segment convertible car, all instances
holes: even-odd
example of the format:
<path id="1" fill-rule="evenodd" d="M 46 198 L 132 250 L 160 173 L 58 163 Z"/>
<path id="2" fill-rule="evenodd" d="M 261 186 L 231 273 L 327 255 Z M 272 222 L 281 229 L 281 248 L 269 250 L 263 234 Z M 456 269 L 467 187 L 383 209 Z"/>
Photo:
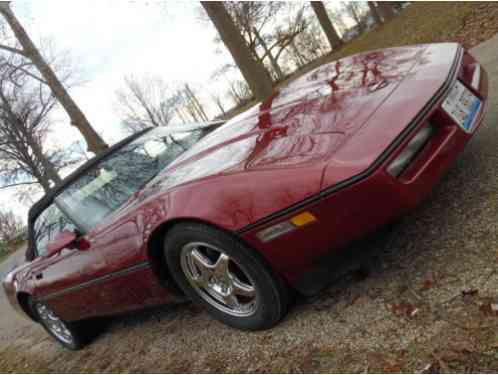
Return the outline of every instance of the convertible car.
<path id="1" fill-rule="evenodd" d="M 434 187 L 481 125 L 487 104 L 487 74 L 480 64 L 458 44 L 448 43 L 384 49 L 356 55 L 321 66 L 286 85 L 263 102 L 223 124 L 152 128 L 132 136 L 80 167 L 31 208 L 29 215 L 29 244 L 24 263 L 8 274 L 2 284 L 13 307 L 44 327 L 54 338 L 71 350 L 82 346 L 86 339 L 85 320 L 188 298 L 204 306 L 212 316 L 231 326 L 246 330 L 268 329 L 278 323 L 286 313 L 292 292 L 311 293 L 319 279 L 314 276 L 324 257 L 340 253 L 351 243 L 414 208 Z"/>

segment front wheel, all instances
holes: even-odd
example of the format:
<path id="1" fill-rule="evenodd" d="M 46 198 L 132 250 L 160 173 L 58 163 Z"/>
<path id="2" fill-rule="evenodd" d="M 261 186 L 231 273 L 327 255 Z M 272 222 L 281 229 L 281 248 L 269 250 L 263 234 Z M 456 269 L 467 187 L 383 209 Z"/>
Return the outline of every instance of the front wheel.
<path id="1" fill-rule="evenodd" d="M 164 243 L 165 258 L 172 276 L 187 296 L 207 309 L 215 318 L 228 325 L 242 330 L 257 330 L 269 328 L 277 324 L 287 311 L 288 299 L 288 290 L 284 283 L 267 265 L 260 255 L 229 234 L 206 225 L 194 223 L 190 224 L 185 223 L 177 225 L 169 231 Z"/>

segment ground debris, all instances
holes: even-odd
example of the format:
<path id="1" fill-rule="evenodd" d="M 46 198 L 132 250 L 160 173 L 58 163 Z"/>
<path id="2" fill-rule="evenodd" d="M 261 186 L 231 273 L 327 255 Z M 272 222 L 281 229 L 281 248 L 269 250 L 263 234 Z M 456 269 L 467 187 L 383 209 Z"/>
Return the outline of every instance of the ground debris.
<path id="1" fill-rule="evenodd" d="M 405 316 L 411 318 L 418 314 L 419 310 L 414 304 L 402 302 L 403 303 L 393 304 L 391 306 L 391 311 L 397 316 Z"/>

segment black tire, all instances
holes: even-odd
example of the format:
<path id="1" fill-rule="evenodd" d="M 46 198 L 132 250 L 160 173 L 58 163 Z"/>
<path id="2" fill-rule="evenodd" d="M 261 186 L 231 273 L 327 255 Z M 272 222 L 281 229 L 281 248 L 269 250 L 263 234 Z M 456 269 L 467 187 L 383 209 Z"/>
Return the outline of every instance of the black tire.
<path id="1" fill-rule="evenodd" d="M 36 316 L 38 321 L 51 337 L 64 347 L 71 350 L 76 351 L 86 346 L 95 335 L 95 331 L 88 326 L 88 322 L 83 321 L 77 322 L 66 322 L 59 318 L 58 318 L 66 328 L 70 335 L 66 340 L 63 339 L 56 334 L 47 322 L 42 316 L 40 308 L 44 308 L 49 310 L 51 314 L 56 317 L 56 315 L 45 302 L 38 302 L 30 299 L 29 304 L 32 310 Z"/>
<path id="2" fill-rule="evenodd" d="M 164 241 L 164 253 L 168 268 L 173 278 L 186 295 L 196 303 L 206 308 L 212 316 L 223 323 L 235 328 L 243 330 L 261 330 L 273 327 L 283 318 L 287 311 L 289 303 L 289 291 L 283 280 L 274 272 L 270 268 L 261 255 L 230 234 L 216 228 L 207 225 L 196 223 L 182 223 L 176 225 L 168 232 Z M 181 265 L 182 250 L 191 243 L 200 243 L 205 243 L 222 250 L 236 266 L 242 267 L 244 272 L 250 280 L 257 297 L 257 303 L 254 303 L 254 311 L 247 316 L 234 316 L 209 303 L 192 284 L 187 277 Z"/>

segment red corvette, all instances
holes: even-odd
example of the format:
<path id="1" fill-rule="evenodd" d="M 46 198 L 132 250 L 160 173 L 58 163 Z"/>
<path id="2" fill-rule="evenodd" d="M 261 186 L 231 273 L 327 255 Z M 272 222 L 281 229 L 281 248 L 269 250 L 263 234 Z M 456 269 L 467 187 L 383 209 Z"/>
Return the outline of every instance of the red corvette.
<path id="1" fill-rule="evenodd" d="M 154 128 L 127 139 L 78 169 L 32 208 L 29 215 L 29 244 L 25 263 L 8 274 L 3 284 L 12 306 L 43 325 L 50 334 L 68 348 L 76 349 L 85 343 L 84 319 L 119 313 L 187 297 L 201 304 L 216 318 L 236 328 L 251 330 L 268 328 L 276 324 L 287 311 L 290 288 L 306 293 L 315 290 L 315 271 L 325 255 L 333 253 L 413 208 L 430 192 L 480 126 L 487 104 L 487 75 L 483 68 L 460 45 L 451 43 L 385 49 L 352 56 L 311 71 L 275 93 L 270 99 L 220 126 Z"/>

